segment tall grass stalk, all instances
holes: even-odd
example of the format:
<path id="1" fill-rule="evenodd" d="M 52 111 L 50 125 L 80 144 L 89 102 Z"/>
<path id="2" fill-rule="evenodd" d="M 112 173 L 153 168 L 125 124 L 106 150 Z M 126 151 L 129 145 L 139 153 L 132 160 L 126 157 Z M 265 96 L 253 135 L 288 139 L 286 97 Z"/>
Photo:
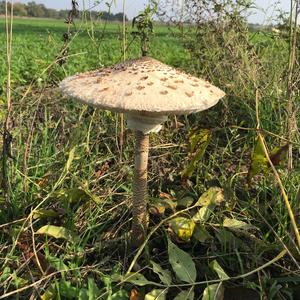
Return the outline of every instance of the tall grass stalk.
<path id="1" fill-rule="evenodd" d="M 11 86 L 11 60 L 12 46 L 13 30 L 12 32 L 13 24 L 13 2 L 11 2 L 10 11 L 8 9 L 8 0 L 5 3 L 5 13 L 6 35 L 6 49 L 7 69 L 8 67 L 7 76 L 6 96 L 7 106 L 7 110 L 3 128 L 2 168 L 2 185 L 3 193 L 7 207 L 10 208 L 10 202 L 9 181 L 8 168 L 9 160 L 11 156 L 10 150 L 12 137 L 10 132 L 12 125 L 12 121 L 11 117 L 12 111 Z"/>
<path id="2" fill-rule="evenodd" d="M 297 127 L 296 116 L 296 112 L 294 103 L 294 99 L 295 87 L 294 80 L 296 62 L 297 40 L 298 14 L 299 15 L 299 0 L 291 0 L 290 7 L 290 34 L 289 39 L 290 37 L 289 56 L 288 66 L 287 85 L 287 96 L 286 94 L 287 102 L 287 131 L 289 143 L 288 158 L 288 171 L 291 172 L 293 168 L 293 147 L 291 142 L 293 139 Z"/>

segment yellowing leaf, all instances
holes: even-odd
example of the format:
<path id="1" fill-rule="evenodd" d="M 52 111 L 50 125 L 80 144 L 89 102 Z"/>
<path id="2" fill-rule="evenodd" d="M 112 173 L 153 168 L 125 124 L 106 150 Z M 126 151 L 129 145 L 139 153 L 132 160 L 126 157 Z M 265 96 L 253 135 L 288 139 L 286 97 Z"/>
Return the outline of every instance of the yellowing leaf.
<path id="1" fill-rule="evenodd" d="M 196 214 L 192 218 L 195 223 L 205 223 L 209 218 L 213 211 L 215 207 L 215 205 L 211 205 L 209 206 L 205 206 L 200 208 Z"/>
<path id="2" fill-rule="evenodd" d="M 223 269 L 219 264 L 217 261 L 218 260 L 213 260 L 209 265 L 211 269 L 215 271 L 218 275 L 220 279 L 228 279 L 229 277 Z"/>
<path id="3" fill-rule="evenodd" d="M 50 286 L 50 288 L 49 288 L 45 291 L 43 295 L 41 295 L 41 300 L 51 300 L 55 299 L 57 293 L 54 287 L 53 289 L 53 286 Z"/>
<path id="4" fill-rule="evenodd" d="M 225 218 L 223 222 L 223 227 L 226 227 L 235 230 L 243 230 L 258 229 L 255 226 L 248 224 L 242 221 L 236 219 L 226 218 Z"/>
<path id="5" fill-rule="evenodd" d="M 261 138 L 257 137 L 256 139 L 256 143 L 252 154 L 251 160 L 251 164 L 249 169 L 247 178 L 249 183 L 254 176 L 260 173 L 266 174 L 269 171 L 270 167 L 269 163 L 264 151 L 263 141 Z M 275 166 L 276 166 L 280 165 L 282 161 L 286 158 L 288 149 L 288 144 L 285 145 L 280 147 L 278 147 L 274 148 L 269 155 L 271 160 L 274 165 Z"/>
<path id="6" fill-rule="evenodd" d="M 176 217 L 170 221 L 170 227 L 175 234 L 181 239 L 184 241 L 189 241 L 193 233 L 195 227 L 195 223 L 192 219 L 188 219 L 183 217 Z"/>
<path id="7" fill-rule="evenodd" d="M 257 137 L 256 139 L 256 143 L 252 154 L 251 160 L 251 164 L 250 168 L 248 172 L 248 182 L 256 175 L 262 172 L 265 173 L 268 169 L 268 161 L 265 155 L 264 150 L 263 144 L 261 139 Z"/>
<path id="8" fill-rule="evenodd" d="M 182 291 L 178 294 L 177 295 L 174 299 L 175 300 L 194 300 L 194 293 L 193 288 L 188 291 Z"/>
<path id="9" fill-rule="evenodd" d="M 224 298 L 224 292 L 225 290 L 222 284 L 223 283 L 218 283 L 220 284 L 213 284 L 206 287 L 203 293 L 202 300 L 223 300 Z"/>
<path id="10" fill-rule="evenodd" d="M 51 209 L 37 209 L 39 210 L 34 210 L 33 213 L 33 219 L 52 218 L 55 218 L 59 216 L 59 213 Z"/>
<path id="11" fill-rule="evenodd" d="M 155 289 L 145 295 L 145 300 L 166 300 L 167 289 Z"/>
<path id="12" fill-rule="evenodd" d="M 202 129 L 195 131 L 191 132 L 189 140 L 191 148 L 191 152 L 195 152 L 194 156 L 188 165 L 182 172 L 182 178 L 190 178 L 193 174 L 196 169 L 199 162 L 203 156 L 208 145 L 211 137 L 211 131 L 207 129 Z"/>
<path id="13" fill-rule="evenodd" d="M 207 206 L 212 204 L 216 205 L 220 205 L 224 200 L 224 194 L 223 189 L 222 189 L 219 187 L 211 187 L 205 192 L 201 195 L 196 203 L 196 205 L 201 206 Z"/>
<path id="14" fill-rule="evenodd" d="M 69 153 L 69 156 L 65 167 L 67 172 L 68 172 L 74 159 L 76 146 L 74 147 L 73 147 Z"/>
<path id="15" fill-rule="evenodd" d="M 193 217 L 194 222 L 199 222 L 203 223 L 207 221 L 212 213 L 216 206 L 216 205 L 220 205 L 224 200 L 224 194 L 222 189 L 218 187 L 210 187 L 206 192 L 201 195 L 195 205 L 202 206 L 198 211 Z"/>
<path id="16" fill-rule="evenodd" d="M 42 227 L 35 233 L 38 234 L 42 234 L 54 237 L 55 238 L 61 238 L 70 241 L 76 241 L 78 238 L 74 233 L 67 229 L 63 227 L 60 227 L 52 225 L 46 225 Z"/>
<path id="17" fill-rule="evenodd" d="M 178 279 L 184 282 L 193 283 L 195 282 L 197 274 L 196 271 L 195 265 L 190 255 L 189 254 L 182 250 L 169 239 L 168 240 L 168 247 L 169 261 Z"/>

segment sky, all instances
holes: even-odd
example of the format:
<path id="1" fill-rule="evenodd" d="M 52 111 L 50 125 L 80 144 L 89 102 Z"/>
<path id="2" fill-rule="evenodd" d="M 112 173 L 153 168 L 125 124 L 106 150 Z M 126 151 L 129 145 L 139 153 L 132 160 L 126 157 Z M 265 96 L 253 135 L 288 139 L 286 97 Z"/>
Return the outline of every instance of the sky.
<path id="1" fill-rule="evenodd" d="M 279 8 L 288 11 L 289 9 L 289 0 L 255 0 L 256 5 L 259 9 L 254 11 L 256 13 L 249 17 L 249 21 L 253 23 L 268 23 L 272 15 L 276 14 L 276 9 Z M 137 15 L 145 6 L 148 2 L 148 0 L 125 0 L 126 6 L 126 14 L 131 18 Z M 35 0 L 36 3 L 43 3 L 46 7 L 50 8 L 61 9 L 69 9 L 70 7 L 71 0 Z M 117 5 L 113 5 L 112 12 L 118 12 L 122 11 L 123 0 L 115 0 L 116 4 Z M 82 8 L 82 3 L 85 3 L 85 7 L 92 7 L 95 0 L 77 0 Z M 105 2 L 111 2 L 107 0 L 100 0 L 103 4 L 98 7 L 105 10 Z M 19 2 L 26 3 L 33 0 L 16 0 L 13 2 Z"/>

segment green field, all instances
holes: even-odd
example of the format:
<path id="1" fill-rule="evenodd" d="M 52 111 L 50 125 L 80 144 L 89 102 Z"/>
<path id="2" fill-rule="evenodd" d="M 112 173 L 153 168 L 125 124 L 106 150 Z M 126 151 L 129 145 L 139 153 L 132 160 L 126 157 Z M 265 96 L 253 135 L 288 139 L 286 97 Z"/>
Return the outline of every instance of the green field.
<path id="1" fill-rule="evenodd" d="M 47 80 L 47 73 L 43 72 L 56 58 L 64 46 L 63 39 L 63 35 L 67 30 L 67 26 L 62 20 L 32 19 L 15 19 L 13 33 L 14 34 L 12 62 L 12 77 L 13 83 L 21 84 L 27 84 L 33 79 Z M 119 62 L 123 59 L 122 42 L 122 24 L 114 23 L 97 22 L 93 24 L 78 22 L 76 29 L 72 29 L 74 36 L 69 48 L 70 57 L 67 64 L 62 68 L 55 68 L 55 70 L 61 78 L 74 73 L 97 68 L 113 64 Z M 161 26 L 155 29 L 156 33 L 151 44 L 151 56 L 178 67 L 183 65 L 187 55 L 181 44 L 178 41 L 176 29 L 171 35 L 167 27 Z M 131 27 L 130 22 L 127 27 L 128 35 L 128 41 L 127 58 L 133 58 L 139 56 L 139 42 L 130 35 Z M 1 32 L 0 30 L 1 53 L 5 54 L 5 19 L 0 19 Z M 0 75 L 2 86 L 5 81 L 5 74 L 7 74 L 5 59 L 5 55 L 1 55 L 1 71 Z"/>
<path id="2" fill-rule="evenodd" d="M 9 201 L 0 195 L 0 299 L 57 299 L 162 300 L 299 299 L 300 272 L 299 263 L 300 253 L 278 182 L 257 139 L 258 134 L 262 132 L 296 218 L 299 223 L 299 191 L 300 174 L 298 133 L 293 139 L 294 168 L 290 174 L 287 169 L 286 148 L 287 140 L 286 83 L 289 41 L 285 34 L 276 35 L 269 31 L 249 33 L 246 29 L 225 28 L 224 32 L 218 32 L 210 26 L 199 28 L 185 26 L 183 36 L 176 26 L 156 25 L 150 44 L 150 56 L 209 80 L 226 92 L 226 97 L 210 110 L 188 116 L 170 117 L 159 134 L 151 134 L 149 169 L 149 238 L 141 254 L 131 250 L 129 243 L 134 152 L 134 137 L 130 130 L 125 130 L 123 146 L 120 140 L 120 118 L 117 114 L 84 106 L 63 95 L 57 86 L 64 77 L 80 72 L 112 65 L 123 60 L 123 24 L 76 21 L 66 60 L 61 66 L 56 62 L 64 46 L 63 36 L 68 27 L 62 20 L 28 19 L 14 18 L 11 70 L 12 95 L 11 158 L 7 158 Z M 0 19 L 0 77 L 1 123 L 5 120 L 7 71 L 5 36 L 5 19 Z M 139 41 L 131 35 L 131 24 L 127 24 L 126 58 L 140 57 Z M 292 98 L 299 103 L 299 89 L 296 83 Z M 261 131 L 257 130 L 257 102 Z M 45 225 L 57 226 L 45 232 Z M 2 164 L 1 181 L 4 181 Z"/>

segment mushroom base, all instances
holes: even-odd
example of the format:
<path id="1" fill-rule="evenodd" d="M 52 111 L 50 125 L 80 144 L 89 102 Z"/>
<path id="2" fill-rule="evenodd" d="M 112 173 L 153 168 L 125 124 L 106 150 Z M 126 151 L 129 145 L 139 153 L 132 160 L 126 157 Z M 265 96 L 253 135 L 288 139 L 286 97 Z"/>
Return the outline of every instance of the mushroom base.
<path id="1" fill-rule="evenodd" d="M 128 128 L 135 130 L 141 131 L 144 134 L 148 134 L 152 132 L 156 133 L 160 131 L 162 127 L 162 123 L 163 123 L 167 120 L 167 116 L 161 115 L 144 114 L 140 113 L 142 114 L 126 114 L 127 124 Z"/>

